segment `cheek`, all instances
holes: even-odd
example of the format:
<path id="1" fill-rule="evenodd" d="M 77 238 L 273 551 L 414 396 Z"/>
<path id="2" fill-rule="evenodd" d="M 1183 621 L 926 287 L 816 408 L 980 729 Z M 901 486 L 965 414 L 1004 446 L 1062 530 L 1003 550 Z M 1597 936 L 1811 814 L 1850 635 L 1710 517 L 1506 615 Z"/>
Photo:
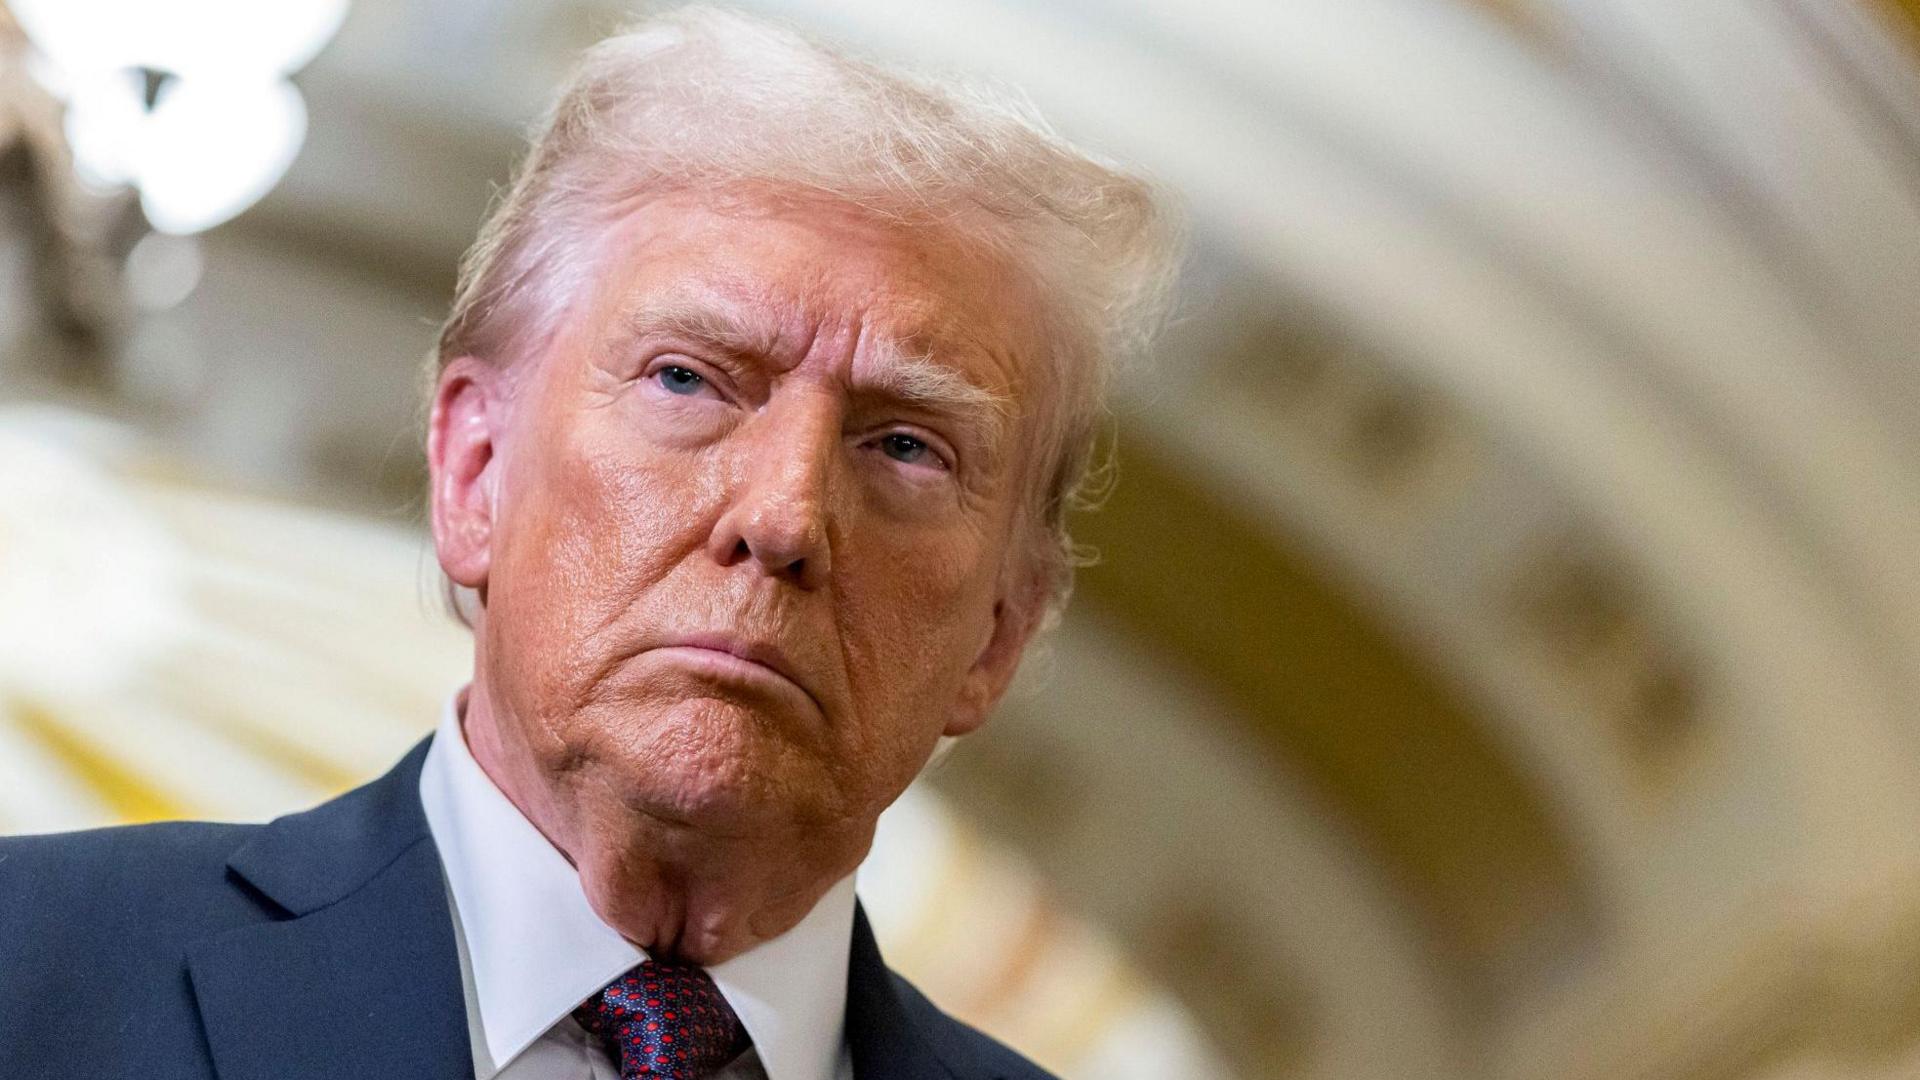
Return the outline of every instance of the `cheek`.
<path id="1" fill-rule="evenodd" d="M 842 633 L 860 711 L 865 717 L 888 718 L 898 737 L 912 745 L 931 745 L 972 662 L 985 625 L 991 616 L 992 576 L 975 544 L 947 544 L 861 552 L 852 565 L 875 572 L 845 574 L 839 581 Z"/>
<path id="2" fill-rule="evenodd" d="M 659 579 L 706 539 L 717 484 L 712 467 L 698 455 L 648 448 L 611 438 L 580 448 L 562 481 L 575 491 L 561 522 L 568 544 L 559 554 L 594 565 L 602 588 L 612 588 L 614 601 L 630 601 L 635 590 Z"/>
<path id="3" fill-rule="evenodd" d="M 518 656 L 538 664 L 536 675 L 550 684 L 539 691 L 551 704 L 575 696 L 619 643 L 605 631 L 634 609 L 636 601 L 705 538 L 700 528 L 713 485 L 698 460 L 656 450 L 645 452 L 589 421 L 581 420 L 538 435 L 540 441 L 516 456 L 509 480 L 503 528 L 497 532 L 495 572 L 490 583 L 490 626 L 513 638 L 500 643 L 508 660 Z"/>

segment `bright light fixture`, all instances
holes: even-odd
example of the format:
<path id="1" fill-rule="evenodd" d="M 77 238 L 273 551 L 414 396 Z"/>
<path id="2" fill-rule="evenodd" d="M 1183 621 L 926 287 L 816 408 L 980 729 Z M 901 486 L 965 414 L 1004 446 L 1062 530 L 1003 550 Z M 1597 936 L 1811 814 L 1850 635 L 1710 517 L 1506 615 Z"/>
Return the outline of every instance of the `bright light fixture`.
<path id="1" fill-rule="evenodd" d="M 264 196 L 292 164 L 306 133 L 306 111 L 298 91 L 287 81 L 222 77 L 185 79 L 164 85 L 140 134 L 136 172 L 142 206 L 150 223 L 158 230 L 178 234 L 198 232 L 226 220 Z"/>
<path id="2" fill-rule="evenodd" d="M 111 68 L 63 71 L 66 107 L 65 131 L 76 171 L 83 182 L 96 189 L 111 189 L 137 182 L 137 156 L 147 118 L 143 102 L 144 84 L 138 71 Z"/>
<path id="3" fill-rule="evenodd" d="M 9 8 L 45 59 L 43 83 L 67 103 L 66 131 L 80 179 L 94 187 L 132 186 L 140 192 L 143 209 L 154 228 L 179 235 L 201 231 L 232 218 L 266 194 L 291 165 L 306 134 L 306 112 L 302 98 L 285 76 L 307 63 L 337 30 L 347 10 L 347 0 L 8 0 Z M 163 78 L 149 106 L 146 71 Z"/>
<path id="4" fill-rule="evenodd" d="M 225 73 L 272 77 L 287 75 L 305 65 L 336 32 L 345 15 L 348 0 L 9 0 L 9 6 L 36 46 L 70 71 L 144 67 L 185 77 Z"/>

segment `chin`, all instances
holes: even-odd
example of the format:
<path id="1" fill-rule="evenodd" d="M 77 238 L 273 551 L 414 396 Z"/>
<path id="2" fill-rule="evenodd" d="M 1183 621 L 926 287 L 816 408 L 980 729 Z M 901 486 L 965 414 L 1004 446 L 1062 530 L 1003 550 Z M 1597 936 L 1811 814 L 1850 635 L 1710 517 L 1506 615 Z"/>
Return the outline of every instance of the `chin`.
<path id="1" fill-rule="evenodd" d="M 833 817 L 840 801 L 831 787 L 831 774 L 811 755 L 781 736 L 787 725 L 752 705 L 726 698 L 706 697 L 679 700 L 665 706 L 611 707 L 590 717 L 592 729 L 583 740 L 595 789 L 613 792 L 627 810 L 636 811 L 668 825 L 688 828 L 713 837 L 776 837 L 809 821 Z"/>

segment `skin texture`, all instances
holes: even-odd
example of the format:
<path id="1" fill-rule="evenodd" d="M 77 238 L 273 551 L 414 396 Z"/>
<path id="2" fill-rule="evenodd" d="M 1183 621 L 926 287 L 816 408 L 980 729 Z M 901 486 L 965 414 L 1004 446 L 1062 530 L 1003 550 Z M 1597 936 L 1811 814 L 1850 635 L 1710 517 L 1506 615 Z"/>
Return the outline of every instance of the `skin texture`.
<path id="1" fill-rule="evenodd" d="M 940 736 L 976 730 L 1006 689 L 1043 606 L 1037 561 L 1028 557 L 1032 410 L 1048 402 L 1030 279 L 949 227 L 908 227 L 820 198 L 748 190 L 727 196 L 674 193 L 636 207 L 604 236 L 593 295 L 579 298 L 541 354 L 507 368 L 470 356 L 447 363 L 436 387 L 429 438 L 433 530 L 442 568 L 482 597 L 463 729 L 481 768 L 578 869 L 589 900 L 604 920 L 649 952 L 715 964 L 791 927 L 868 852 L 876 819 L 923 766 Z"/>

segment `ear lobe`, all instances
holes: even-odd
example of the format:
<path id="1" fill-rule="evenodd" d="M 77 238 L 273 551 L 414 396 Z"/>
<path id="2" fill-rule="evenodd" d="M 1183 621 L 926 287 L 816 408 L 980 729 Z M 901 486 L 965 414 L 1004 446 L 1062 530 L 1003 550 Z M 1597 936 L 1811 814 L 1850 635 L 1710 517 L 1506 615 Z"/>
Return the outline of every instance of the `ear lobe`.
<path id="1" fill-rule="evenodd" d="M 990 636 L 966 675 L 960 696 L 949 715 L 943 735 L 959 736 L 971 733 L 983 725 L 1010 685 L 1029 639 L 1038 627 L 1042 607 L 1034 590 L 1016 600 L 1003 599 L 995 604 Z"/>
<path id="2" fill-rule="evenodd" d="M 430 476 L 431 522 L 438 561 L 450 579 L 460 586 L 483 590 L 489 570 L 494 507 L 496 428 L 500 420 L 494 368 L 472 357 L 461 357 L 449 363 L 439 375 L 430 416 L 427 453 Z"/>

